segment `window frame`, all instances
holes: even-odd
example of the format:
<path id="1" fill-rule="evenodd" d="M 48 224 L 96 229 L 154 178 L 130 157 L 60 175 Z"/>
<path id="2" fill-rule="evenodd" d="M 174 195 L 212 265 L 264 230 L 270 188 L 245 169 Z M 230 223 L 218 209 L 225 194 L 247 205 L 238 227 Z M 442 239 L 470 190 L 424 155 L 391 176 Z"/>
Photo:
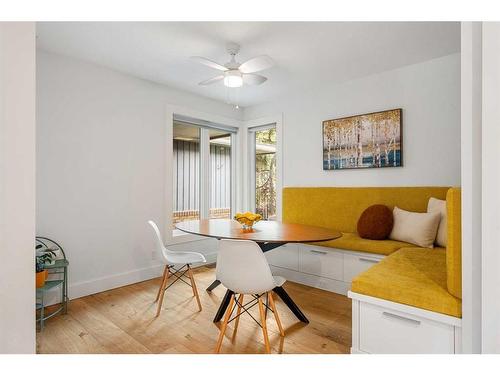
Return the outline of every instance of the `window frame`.
<path id="1" fill-rule="evenodd" d="M 283 177 L 282 163 L 283 149 L 283 141 L 282 114 L 246 121 L 246 144 L 247 150 L 245 167 L 246 171 L 244 184 L 247 190 L 245 195 L 246 197 L 245 207 L 252 212 L 255 211 L 255 181 L 256 177 L 255 162 L 255 131 L 264 130 L 274 127 L 276 128 L 276 190 L 277 194 L 276 199 L 276 220 L 282 221 L 282 199 Z"/>
<path id="2" fill-rule="evenodd" d="M 248 134 L 249 156 L 249 180 L 250 188 L 249 193 L 250 203 L 249 208 L 251 212 L 256 212 L 256 181 L 257 177 L 256 162 L 256 142 L 255 140 L 257 132 L 272 129 L 276 129 L 277 127 L 275 123 L 265 125 L 257 126 L 248 128 Z M 277 156 L 277 144 L 276 146 L 276 158 Z"/>
<path id="3" fill-rule="evenodd" d="M 240 145 L 240 136 L 243 125 L 242 121 L 211 114 L 174 106 L 168 106 L 167 111 L 166 132 L 165 136 L 166 142 L 166 148 L 165 185 L 164 189 L 165 193 L 165 215 L 164 220 L 165 226 L 164 237 L 167 244 L 175 244 L 203 240 L 207 238 L 177 231 L 175 229 L 169 230 L 172 226 L 173 222 L 173 192 L 172 179 L 174 168 L 172 161 L 173 149 L 173 131 L 174 117 L 176 118 L 175 122 L 185 122 L 188 124 L 198 126 L 200 131 L 200 218 L 208 218 L 209 214 L 210 196 L 210 150 L 209 129 L 227 130 L 231 132 L 231 180 L 230 184 L 231 206 L 231 216 L 238 210 L 238 197 L 237 192 L 240 185 L 241 173 L 237 167 L 241 161 L 237 151 Z"/>

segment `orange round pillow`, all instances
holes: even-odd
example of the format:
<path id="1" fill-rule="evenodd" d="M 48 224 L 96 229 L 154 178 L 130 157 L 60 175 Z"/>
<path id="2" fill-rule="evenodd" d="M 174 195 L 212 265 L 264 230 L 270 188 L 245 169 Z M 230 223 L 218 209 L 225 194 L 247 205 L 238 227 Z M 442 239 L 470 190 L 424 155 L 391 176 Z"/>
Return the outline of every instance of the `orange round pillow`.
<path id="1" fill-rule="evenodd" d="M 358 221 L 357 228 L 358 233 L 361 238 L 376 240 L 382 240 L 387 238 L 391 233 L 393 226 L 393 213 L 386 205 L 372 205 L 363 211 Z"/>

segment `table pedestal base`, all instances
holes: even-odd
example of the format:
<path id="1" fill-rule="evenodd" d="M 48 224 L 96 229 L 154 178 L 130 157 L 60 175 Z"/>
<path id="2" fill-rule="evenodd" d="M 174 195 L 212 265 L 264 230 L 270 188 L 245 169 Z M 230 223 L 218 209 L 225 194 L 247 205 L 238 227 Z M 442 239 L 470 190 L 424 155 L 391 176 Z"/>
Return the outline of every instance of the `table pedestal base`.
<path id="1" fill-rule="evenodd" d="M 207 290 L 205 291 L 210 292 L 222 283 L 218 280 L 214 280 L 210 285 L 210 286 L 205 289 Z"/>
<path id="2" fill-rule="evenodd" d="M 300 321 L 305 323 L 309 323 L 309 320 L 307 318 L 284 289 L 281 287 L 277 287 L 272 290 L 282 299 L 282 300 Z M 228 289 L 225 294 L 217 312 L 213 320 L 214 324 L 215 323 L 219 322 L 223 317 L 225 313 L 230 302 L 230 299 L 233 298 L 234 292 Z"/>
<path id="3" fill-rule="evenodd" d="M 310 322 L 307 318 L 299 308 L 288 294 L 283 287 L 277 287 L 272 290 L 282 299 L 282 300 L 287 306 L 301 322 L 308 323 Z"/>
<path id="4" fill-rule="evenodd" d="M 223 317 L 232 297 L 235 293 L 229 290 L 226 290 L 226 292 L 221 303 L 217 312 L 213 320 L 214 324 L 220 321 Z"/>

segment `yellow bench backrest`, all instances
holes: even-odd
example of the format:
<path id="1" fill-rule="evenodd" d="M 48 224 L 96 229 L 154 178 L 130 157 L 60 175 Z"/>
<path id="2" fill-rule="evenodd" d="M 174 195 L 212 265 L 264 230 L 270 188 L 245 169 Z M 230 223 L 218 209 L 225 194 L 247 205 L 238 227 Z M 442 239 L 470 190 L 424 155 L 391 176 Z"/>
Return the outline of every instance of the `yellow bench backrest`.
<path id="1" fill-rule="evenodd" d="M 457 298 L 462 298 L 461 255 L 461 188 L 450 188 L 447 193 L 447 246 L 446 253 L 447 275 L 447 283 L 448 291 Z"/>
<path id="2" fill-rule="evenodd" d="M 405 210 L 419 212 L 426 212 L 429 198 L 433 197 L 444 200 L 449 187 L 339 187 L 324 187 L 302 188 L 288 187 L 283 189 L 283 221 L 287 222 L 305 224 L 333 228 L 345 232 L 356 232 L 357 222 L 362 212 L 368 207 L 375 204 L 384 204 L 391 208 L 397 206 Z"/>

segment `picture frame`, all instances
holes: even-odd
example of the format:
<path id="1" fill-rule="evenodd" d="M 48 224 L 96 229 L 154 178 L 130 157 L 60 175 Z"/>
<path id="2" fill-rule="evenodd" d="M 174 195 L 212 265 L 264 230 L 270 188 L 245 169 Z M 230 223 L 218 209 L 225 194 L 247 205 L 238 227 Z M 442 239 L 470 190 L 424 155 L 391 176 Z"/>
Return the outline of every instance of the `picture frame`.
<path id="1" fill-rule="evenodd" d="M 403 117 L 402 108 L 392 109 L 322 121 L 323 149 L 323 170 L 367 169 L 374 168 L 391 168 L 403 166 Z"/>

